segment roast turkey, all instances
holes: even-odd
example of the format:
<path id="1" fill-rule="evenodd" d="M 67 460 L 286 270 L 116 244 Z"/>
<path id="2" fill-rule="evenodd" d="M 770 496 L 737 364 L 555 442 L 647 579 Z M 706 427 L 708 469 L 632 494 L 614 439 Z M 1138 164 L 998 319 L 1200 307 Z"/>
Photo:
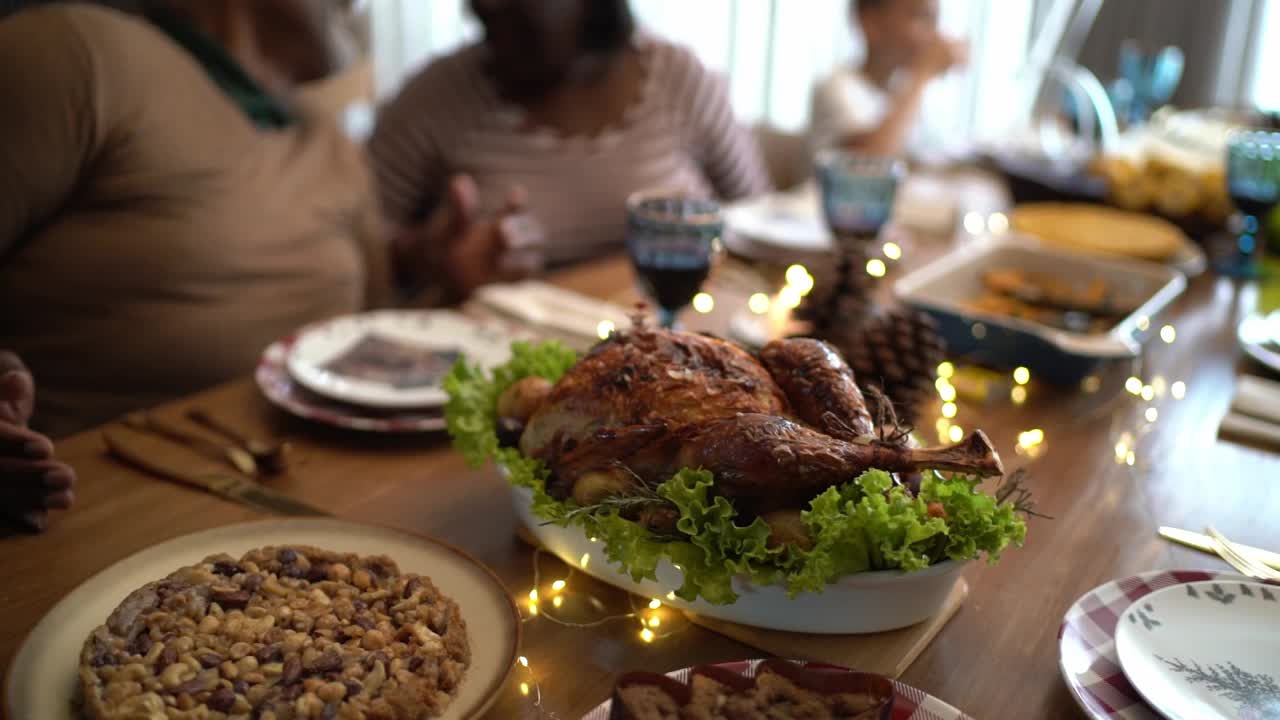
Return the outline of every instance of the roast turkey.
<path id="1" fill-rule="evenodd" d="M 918 448 L 884 439 L 848 366 L 830 346 L 813 339 L 779 339 L 753 354 L 728 341 L 705 335 L 661 329 L 638 322 L 630 332 L 616 333 L 593 348 L 551 388 L 526 421 L 518 443 L 524 454 L 544 460 L 552 472 L 549 491 L 560 498 L 572 495 L 581 502 L 658 485 L 684 466 L 712 470 L 717 493 L 755 511 L 802 507 L 825 488 L 850 481 L 871 467 L 901 473 L 930 469 L 961 471 L 982 476 L 1002 474 L 1001 461 L 984 434 L 976 430 L 954 447 Z"/>

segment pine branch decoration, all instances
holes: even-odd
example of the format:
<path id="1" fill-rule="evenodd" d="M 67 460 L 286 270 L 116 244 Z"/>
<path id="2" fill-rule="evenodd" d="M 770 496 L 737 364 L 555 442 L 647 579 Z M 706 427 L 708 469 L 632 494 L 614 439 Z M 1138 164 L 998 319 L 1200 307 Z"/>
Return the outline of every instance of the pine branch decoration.
<path id="1" fill-rule="evenodd" d="M 1157 655 L 1156 657 L 1176 672 L 1185 674 L 1187 681 L 1193 684 L 1202 684 L 1212 692 L 1237 704 L 1243 709 L 1255 709 L 1270 710 L 1280 707 L 1280 687 L 1271 676 L 1245 671 L 1234 663 L 1214 664 L 1204 667 L 1194 660 L 1189 664 L 1178 658 L 1168 659 Z"/>

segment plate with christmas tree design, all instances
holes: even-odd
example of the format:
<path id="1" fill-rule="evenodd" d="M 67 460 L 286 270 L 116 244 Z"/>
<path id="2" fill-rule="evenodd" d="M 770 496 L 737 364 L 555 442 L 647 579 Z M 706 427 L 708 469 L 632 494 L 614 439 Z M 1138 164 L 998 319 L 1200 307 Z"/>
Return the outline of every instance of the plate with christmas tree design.
<path id="1" fill-rule="evenodd" d="M 1165 587 L 1135 600 L 1120 616 L 1115 635 L 1117 655 L 1125 675 L 1152 707 L 1171 720 L 1205 720 L 1216 718 L 1250 720 L 1280 720 L 1280 587 L 1253 581 L 1216 579 Z"/>
<path id="2" fill-rule="evenodd" d="M 1115 636 L 1123 614 L 1134 602 L 1164 588 L 1190 583 L 1212 580 L 1223 582 L 1251 582 L 1250 578 L 1227 571 L 1201 570 L 1157 570 L 1109 581 L 1082 595 L 1067 611 L 1059 630 L 1059 663 L 1065 684 L 1089 720 L 1159 720 L 1160 716 L 1144 699 L 1123 672 L 1117 656 Z"/>

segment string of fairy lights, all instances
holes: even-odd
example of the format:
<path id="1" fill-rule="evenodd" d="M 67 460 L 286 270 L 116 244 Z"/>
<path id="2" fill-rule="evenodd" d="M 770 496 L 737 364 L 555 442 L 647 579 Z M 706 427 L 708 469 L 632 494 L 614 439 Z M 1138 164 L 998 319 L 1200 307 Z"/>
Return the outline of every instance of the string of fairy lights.
<path id="1" fill-rule="evenodd" d="M 620 613 L 611 613 L 603 601 L 588 592 L 571 589 L 571 583 L 579 570 L 566 562 L 567 573 L 548 582 L 544 581 L 541 564 L 545 551 L 535 547 L 532 556 L 533 586 L 528 592 L 517 597 L 517 604 L 521 609 L 521 623 L 544 621 L 563 627 L 577 629 L 590 629 L 621 621 L 636 622 L 638 626 L 636 636 L 642 644 L 649 645 L 685 631 L 690 623 L 677 612 L 668 612 L 664 601 L 658 598 L 645 598 L 632 594 L 627 595 L 628 611 Z M 528 657 L 521 655 L 517 660 L 518 690 L 543 717 L 554 718 L 559 717 L 543 706 L 541 689 Z M 594 614 L 587 620 L 569 618 L 562 614 L 570 599 L 576 600 L 575 606 L 588 606 Z M 585 552 L 577 564 L 584 569 L 589 566 L 591 554 Z M 666 594 L 668 600 L 675 600 L 674 591 Z M 599 540 L 591 538 L 593 543 Z"/>

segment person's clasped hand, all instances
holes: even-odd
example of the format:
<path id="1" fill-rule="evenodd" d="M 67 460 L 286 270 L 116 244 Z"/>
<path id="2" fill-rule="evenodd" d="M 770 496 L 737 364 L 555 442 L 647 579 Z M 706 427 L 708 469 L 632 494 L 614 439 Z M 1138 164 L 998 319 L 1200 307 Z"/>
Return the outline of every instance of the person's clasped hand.
<path id="1" fill-rule="evenodd" d="M 942 74 L 955 67 L 965 64 L 968 58 L 968 45 L 963 41 L 949 38 L 935 31 L 930 33 L 928 37 L 921 41 L 915 55 L 913 65 L 914 71 L 923 78 L 932 78 Z"/>
<path id="2" fill-rule="evenodd" d="M 504 208 L 494 217 L 481 214 L 478 189 L 470 175 L 455 175 L 449 181 L 444 201 L 426 222 L 411 231 L 408 241 L 410 255 L 417 255 L 424 267 L 445 275 L 431 280 L 445 283 L 455 299 L 464 299 L 483 284 L 517 280 L 537 272 L 541 266 L 542 234 L 536 222 L 525 213 L 526 195 L 522 188 L 513 188 L 509 193 Z"/>
<path id="3" fill-rule="evenodd" d="M 68 509 L 73 504 L 74 469 L 54 458 L 54 446 L 49 438 L 30 429 L 27 424 L 35 408 L 35 379 L 17 356 L 10 352 L 0 351 L 0 511 L 6 519 L 32 531 L 40 532 L 47 526 L 49 510 Z"/>

